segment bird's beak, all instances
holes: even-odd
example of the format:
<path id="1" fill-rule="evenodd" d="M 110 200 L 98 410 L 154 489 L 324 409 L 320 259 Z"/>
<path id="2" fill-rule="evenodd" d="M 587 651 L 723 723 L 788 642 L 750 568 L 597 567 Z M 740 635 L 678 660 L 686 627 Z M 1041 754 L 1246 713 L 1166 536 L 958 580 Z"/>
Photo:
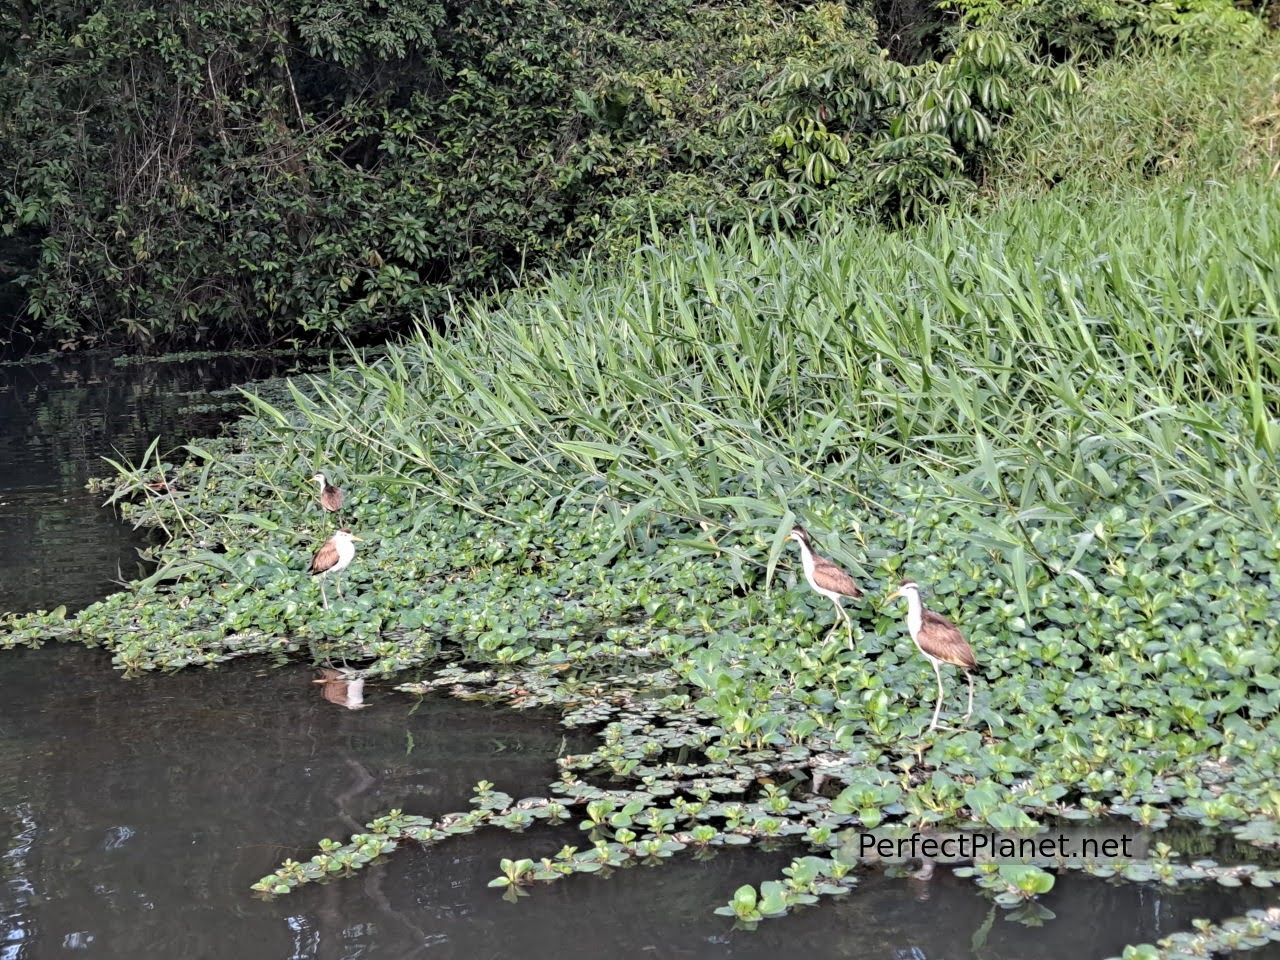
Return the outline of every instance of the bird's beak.
<path id="1" fill-rule="evenodd" d="M 902 589 L 896 589 L 886 597 L 884 602 L 888 602 L 899 598 L 903 596 Z"/>
<path id="2" fill-rule="evenodd" d="M 353 536 L 350 538 L 354 541 L 359 542 L 365 542 L 362 540 L 364 539 L 357 536 Z"/>

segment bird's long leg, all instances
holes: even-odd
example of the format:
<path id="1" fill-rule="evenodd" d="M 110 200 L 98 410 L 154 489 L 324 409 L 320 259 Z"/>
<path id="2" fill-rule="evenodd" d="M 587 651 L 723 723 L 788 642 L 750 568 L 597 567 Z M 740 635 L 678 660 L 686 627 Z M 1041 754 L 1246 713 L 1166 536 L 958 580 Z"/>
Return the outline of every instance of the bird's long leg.
<path id="1" fill-rule="evenodd" d="M 843 619 L 843 610 L 839 600 L 832 598 L 831 599 L 837 615 L 832 627 L 828 634 L 828 637 L 838 629 Z"/>
<path id="2" fill-rule="evenodd" d="M 335 578 L 335 583 L 339 598 L 341 599 L 343 598 L 342 587 L 341 588 L 342 579 L 340 575 Z"/>
<path id="3" fill-rule="evenodd" d="M 972 672 L 966 670 L 966 674 L 968 681 L 969 689 L 968 708 L 964 719 L 968 720 L 972 713 L 974 685 Z"/>
<path id="4" fill-rule="evenodd" d="M 931 658 L 931 662 L 933 666 L 937 680 L 938 688 L 938 696 L 932 721 L 929 730 L 936 730 L 943 698 L 943 688 L 938 661 Z"/>
<path id="5" fill-rule="evenodd" d="M 319 579 L 320 588 L 322 593 L 322 599 L 323 609 L 328 610 L 329 606 L 327 600 L 327 596 L 323 579 Z"/>
<path id="6" fill-rule="evenodd" d="M 846 627 L 850 648 L 853 649 L 853 637 L 852 622 L 850 617 L 840 601 L 835 601 L 839 619 L 843 621 Z"/>

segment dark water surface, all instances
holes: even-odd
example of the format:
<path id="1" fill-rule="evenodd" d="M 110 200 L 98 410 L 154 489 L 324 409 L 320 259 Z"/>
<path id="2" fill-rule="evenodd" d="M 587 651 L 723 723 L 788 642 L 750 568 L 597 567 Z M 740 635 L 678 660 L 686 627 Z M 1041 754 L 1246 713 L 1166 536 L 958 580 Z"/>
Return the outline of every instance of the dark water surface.
<path id="1" fill-rule="evenodd" d="M 216 433 L 219 423 L 234 415 L 217 408 L 229 399 L 209 397 L 210 391 L 275 373 L 284 366 L 278 359 L 233 357 L 120 365 L 104 354 L 74 354 L 48 361 L 0 366 L 0 544 L 0 613 L 47 609 L 63 604 L 74 611 L 145 571 L 137 552 L 148 541 L 100 506 L 106 496 L 84 490 L 88 478 L 111 473 L 102 456 L 138 461 L 156 436 L 162 438 L 161 452 L 192 438 Z"/>
<path id="2" fill-rule="evenodd" d="M 1058 918 L 1037 929 L 1010 923 L 970 884 L 940 869 L 931 881 L 892 880 L 872 871 L 851 895 L 742 932 L 714 913 L 740 884 L 778 878 L 793 854 L 733 850 L 706 862 L 680 856 L 668 864 L 540 886 L 515 905 L 487 887 L 502 857 L 551 856 L 564 844 L 588 845 L 573 826 L 461 836 L 427 849 L 412 846 L 353 876 L 269 902 L 256 899 L 247 887 L 288 857 L 307 859 L 321 836 L 344 838 L 392 806 L 427 815 L 465 809 L 474 783 L 486 778 L 514 796 L 544 794 L 560 752 L 582 750 L 551 718 L 444 699 L 416 702 L 378 686 L 366 689 L 367 710 L 349 711 L 322 699 L 305 665 L 274 670 L 263 661 L 122 681 L 103 653 L 70 646 L 0 653 L 0 960 L 82 956 L 105 958 L 552 958 L 556 960 L 650 958 L 872 958 L 876 960 L 1080 960 L 1117 954 L 1123 946 L 1188 928 L 1195 917 L 1223 918 L 1269 902 L 1263 891 L 1192 888 L 1180 893 L 1066 875 L 1042 901 Z M 274 372 L 270 363 L 228 360 L 118 367 L 107 358 L 79 357 L 0 371 L 0 610 L 84 606 L 141 569 L 135 551 L 143 542 L 82 488 L 87 476 L 104 473 L 101 454 L 138 457 L 157 434 L 168 447 L 213 431 L 227 412 L 204 409 L 207 390 Z M 1279 960 L 1280 947 L 1245 955 L 1256 960 Z"/>
<path id="3" fill-rule="evenodd" d="M 1195 916 L 1223 916 L 1224 897 L 1205 886 L 1181 894 L 1065 876 L 1043 901 L 1059 918 L 1040 930 L 1006 922 L 997 908 L 986 940 L 975 950 L 972 942 L 993 909 L 970 884 L 940 870 L 927 884 L 869 873 L 854 894 L 744 932 L 712 913 L 739 884 L 779 877 L 791 854 L 735 851 L 703 863 L 686 856 L 659 868 L 632 867 L 607 879 L 580 877 L 535 889 L 515 905 L 487 887 L 502 856 L 550 856 L 565 843 L 586 844 L 575 827 L 540 828 L 518 836 L 495 830 L 398 851 L 362 873 L 269 902 L 256 900 L 247 887 L 286 857 L 308 858 L 320 836 L 345 837 L 391 806 L 429 815 L 466 808 L 473 784 L 484 778 L 516 796 L 538 791 L 555 776 L 554 756 L 577 748 L 549 718 L 442 698 L 419 702 L 377 687 L 367 690 L 368 708 L 351 712 L 321 699 L 309 669 L 240 662 L 221 669 L 123 681 L 110 668 L 106 655 L 69 646 L 0 656 L 0 837 L 5 838 L 0 870 L 0 959 L 25 960 L 76 955 L 103 957 L 356 958 L 360 957 L 553 958 L 703 958 L 860 957 L 884 960 L 945 960 L 949 958 L 1084 958 L 1109 956 L 1127 943 L 1186 928 Z M 1235 899 L 1236 910 L 1265 901 L 1246 892 Z"/>

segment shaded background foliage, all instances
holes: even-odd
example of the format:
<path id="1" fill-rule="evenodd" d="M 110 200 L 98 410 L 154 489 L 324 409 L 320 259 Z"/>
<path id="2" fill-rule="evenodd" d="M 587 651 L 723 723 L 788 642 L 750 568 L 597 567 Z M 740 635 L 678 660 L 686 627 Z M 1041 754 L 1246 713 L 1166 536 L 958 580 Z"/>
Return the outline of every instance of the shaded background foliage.
<path id="1" fill-rule="evenodd" d="M 616 197 L 660 190 L 665 176 L 730 160 L 738 145 L 708 134 L 708 123 L 758 82 L 764 65 L 809 42 L 815 18 L 756 0 L 692 8 L 675 1 L 615 4 L 516 2 L 244 2 L 152 4 L 122 0 L 104 5 L 21 3 L 0 15 L 0 44 L 10 51 L 0 95 L 5 233 L 40 245 L 35 268 L 10 265 L 9 279 L 26 287 L 28 330 L 71 339 L 83 333 L 145 344 L 237 339 L 268 341 L 313 330 L 368 335 L 443 306 L 451 291 L 481 289 L 552 253 L 573 250 L 595 233 Z M 720 202 L 715 177 L 687 188 L 675 183 L 677 214 Z M 822 29 L 840 29 L 839 18 L 825 17 Z"/>
<path id="2" fill-rule="evenodd" d="M 665 232 L 696 217 L 718 232 L 749 219 L 770 230 L 809 231 L 827 209 L 850 209 L 890 222 L 911 223 L 950 203 L 975 197 L 995 151 L 1008 160 L 1021 146 L 996 140 L 1003 125 L 1040 130 L 1061 119 L 1082 79 L 1075 62 L 1097 63 L 1145 44 L 1247 43 L 1260 32 L 1259 20 L 1221 0 L 1113 4 L 1064 0 L 1009 5 L 989 0 L 952 0 L 946 5 L 739 0 L 545 4 L 536 0 L 447 0 L 178 2 L 38 3 L 22 0 L 0 9 L 0 175 L 0 289 L 17 318 L 0 332 L 0 345 L 25 339 L 73 345 L 102 340 L 144 348 L 342 336 L 379 340 L 420 316 L 439 317 L 452 299 L 508 284 L 525 270 L 593 250 L 606 257 L 631 250 L 637 233 Z"/>

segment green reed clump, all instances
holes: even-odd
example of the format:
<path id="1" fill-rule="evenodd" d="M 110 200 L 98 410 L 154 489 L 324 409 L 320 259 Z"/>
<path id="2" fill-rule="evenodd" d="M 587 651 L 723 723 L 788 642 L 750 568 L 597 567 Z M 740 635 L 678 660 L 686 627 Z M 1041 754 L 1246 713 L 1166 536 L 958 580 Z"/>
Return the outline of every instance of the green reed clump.
<path id="1" fill-rule="evenodd" d="M 1095 63 L 1085 76 L 1083 95 L 1062 102 L 1057 123 L 1045 124 L 1031 114 L 1020 114 L 995 133 L 986 187 L 999 194 L 1053 190 L 1092 194 L 1146 187 L 1153 183 L 1192 183 L 1206 179 L 1227 181 L 1246 169 L 1273 173 L 1277 162 L 1276 113 L 1280 98 L 1280 42 L 1270 37 L 1242 48 L 1229 46 L 1203 48 L 1186 45 L 1144 44 L 1140 53 Z"/>
<path id="2" fill-rule="evenodd" d="M 847 496 L 864 516 L 882 516 L 894 507 L 862 498 L 867 475 L 920 480 L 935 498 L 998 506 L 1007 518 L 986 532 L 1057 570 L 1070 558 L 1041 556 L 1031 529 L 1125 498 L 1158 516 L 1176 510 L 1225 510 L 1257 529 L 1273 529 L 1277 445 L 1279 200 L 1269 183 L 1151 195 L 1107 205 L 1036 202 L 1015 203 L 989 218 L 942 221 L 916 233 L 890 234 L 834 219 L 828 232 L 808 243 L 766 238 L 746 228 L 725 241 L 691 236 L 641 248 L 623 271 L 553 277 L 495 310 L 471 309 L 456 339 L 421 334 L 386 362 L 364 365 L 301 403 L 309 422 L 362 452 L 364 464 L 401 469 L 410 483 L 463 501 L 454 467 L 457 457 L 483 456 L 507 477 L 533 483 L 546 496 L 599 504 L 614 517 L 619 535 L 644 531 L 657 514 L 679 519 L 709 548 L 711 536 L 768 529 L 775 561 L 792 510 Z"/>

